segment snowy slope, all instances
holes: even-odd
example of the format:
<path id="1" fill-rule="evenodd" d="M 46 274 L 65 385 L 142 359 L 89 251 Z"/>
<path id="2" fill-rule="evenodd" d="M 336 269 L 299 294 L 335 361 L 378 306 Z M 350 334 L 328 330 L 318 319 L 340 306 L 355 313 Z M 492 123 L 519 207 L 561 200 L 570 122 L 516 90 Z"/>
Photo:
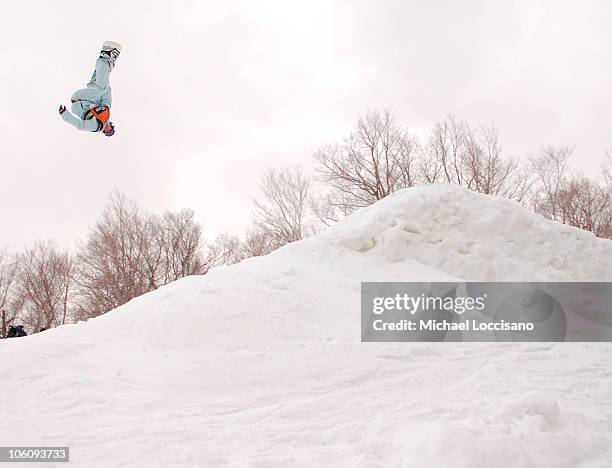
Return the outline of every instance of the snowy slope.
<path id="1" fill-rule="evenodd" d="M 412 259 L 467 280 L 510 281 L 569 281 L 610 280 L 612 276 L 612 247 L 609 241 L 596 239 L 590 232 L 548 221 L 524 209 L 514 201 L 474 193 L 449 184 L 435 184 L 398 192 L 370 207 L 362 210 L 355 216 L 335 226 L 320 237 L 331 241 L 336 246 L 364 252 L 391 263 Z"/>
<path id="2" fill-rule="evenodd" d="M 541 219 L 509 201 L 478 195 L 450 185 L 436 185 L 405 190 L 357 213 L 322 234 L 288 246 L 268 256 L 217 269 L 203 277 L 187 278 L 136 299 L 98 319 L 21 339 L 0 341 L 0 374 L 4 412 L 0 422 L 0 445 L 70 445 L 72 466 L 87 467 L 271 467 L 290 466 L 591 467 L 612 466 L 609 426 L 612 422 L 612 346 L 605 344 L 360 343 L 359 286 L 365 280 L 419 281 L 464 279 L 499 280 L 612 280 L 612 243 L 578 230 Z"/>

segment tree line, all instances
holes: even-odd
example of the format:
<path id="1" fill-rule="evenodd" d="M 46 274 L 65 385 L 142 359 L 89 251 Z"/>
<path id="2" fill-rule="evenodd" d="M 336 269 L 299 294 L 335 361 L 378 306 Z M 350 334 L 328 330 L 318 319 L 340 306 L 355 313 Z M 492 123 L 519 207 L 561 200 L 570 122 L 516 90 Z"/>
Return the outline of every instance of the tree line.
<path id="1" fill-rule="evenodd" d="M 267 169 L 260 177 L 260 196 L 253 201 L 252 226 L 241 236 L 223 234 L 210 241 L 205 240 L 202 225 L 196 221 L 192 210 L 169 211 L 159 215 L 143 212 L 137 204 L 118 192 L 112 194 L 101 216 L 74 252 L 63 250 L 52 241 L 40 242 L 15 255 L 0 250 L 0 309 L 5 311 L 6 324 L 22 323 L 32 332 L 98 316 L 140 295 L 185 276 L 206 274 L 210 269 L 222 264 L 232 264 L 249 257 L 264 255 L 286 244 L 308 237 L 360 208 L 371 204 L 398 190 L 421 184 L 444 182 L 456 184 L 477 192 L 509 198 L 550 219 L 593 232 L 598 237 L 612 239 L 612 149 L 605 152 L 600 177 L 594 178 L 569 170 L 569 161 L 575 149 L 569 146 L 548 146 L 522 160 L 504 155 L 498 130 L 492 125 L 473 125 L 452 115 L 434 125 L 426 137 L 420 140 L 399 124 L 390 111 L 372 111 L 359 118 L 353 131 L 343 141 L 319 147 L 314 153 L 315 173 L 309 176 L 300 166 Z"/>
<path id="2" fill-rule="evenodd" d="M 61 249 L 52 241 L 40 242 L 18 254 L 10 255 L 5 251 L 0 253 L 0 308 L 6 312 L 6 325 L 19 321 L 32 331 L 50 328 L 69 322 L 87 319 L 100 315 L 146 292 L 185 276 L 205 273 L 212 266 L 202 247 L 202 227 L 194 219 L 194 211 L 186 210 L 155 215 L 142 213 L 136 203 L 117 192 L 112 195 L 104 212 L 74 253 Z"/>

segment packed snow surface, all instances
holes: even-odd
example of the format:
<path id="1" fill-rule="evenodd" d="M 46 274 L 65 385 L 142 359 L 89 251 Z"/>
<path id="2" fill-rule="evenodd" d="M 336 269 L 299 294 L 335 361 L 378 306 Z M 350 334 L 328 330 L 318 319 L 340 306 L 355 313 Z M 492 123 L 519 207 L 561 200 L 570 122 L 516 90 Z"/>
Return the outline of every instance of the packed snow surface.
<path id="1" fill-rule="evenodd" d="M 187 278 L 145 295 L 97 319 L 24 338 L 0 341 L 0 378 L 4 409 L 0 422 L 0 446 L 71 446 L 71 467 L 328 467 L 612 467 L 612 346 L 607 343 L 494 343 L 360 343 L 360 281 L 511 280 L 612 281 L 612 242 L 598 239 L 586 232 L 544 220 L 510 201 L 476 194 L 446 184 L 407 189 L 358 212 L 318 236 L 285 247 L 268 256 L 213 270 L 207 276 Z"/>

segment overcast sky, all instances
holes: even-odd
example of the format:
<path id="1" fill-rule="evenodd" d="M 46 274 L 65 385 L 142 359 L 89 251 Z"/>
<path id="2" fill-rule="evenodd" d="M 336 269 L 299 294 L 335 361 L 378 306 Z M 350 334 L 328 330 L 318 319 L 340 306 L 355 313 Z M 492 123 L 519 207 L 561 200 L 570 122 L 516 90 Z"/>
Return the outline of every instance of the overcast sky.
<path id="1" fill-rule="evenodd" d="M 576 144 L 573 167 L 594 174 L 606 147 L 612 146 L 612 2 L 604 0 L 578 1 L 306 1 L 108 1 L 100 2 L 23 0 L 5 3 L 0 14 L 0 96 L 0 245 L 18 249 L 37 240 L 51 238 L 68 247 L 83 238 L 105 205 L 108 194 L 116 188 L 152 211 L 190 207 L 212 232 L 240 233 L 249 223 L 252 197 L 257 195 L 257 175 L 267 167 L 301 163 L 310 170 L 313 151 L 320 145 L 340 140 L 349 133 L 359 115 L 373 108 L 391 108 L 403 125 L 420 133 L 451 112 L 472 122 L 496 122 L 507 154 L 521 157 L 548 144 Z M 77 131 L 63 122 L 55 110 L 88 81 L 102 41 L 119 41 L 124 49 L 110 78 L 113 90 L 113 117 L 118 133 L 112 138 Z"/>

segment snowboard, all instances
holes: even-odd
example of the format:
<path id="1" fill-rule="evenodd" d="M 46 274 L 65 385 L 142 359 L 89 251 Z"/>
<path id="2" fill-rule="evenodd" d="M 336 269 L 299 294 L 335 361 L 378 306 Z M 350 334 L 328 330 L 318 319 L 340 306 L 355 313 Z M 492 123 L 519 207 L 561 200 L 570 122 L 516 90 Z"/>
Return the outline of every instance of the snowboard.
<path id="1" fill-rule="evenodd" d="M 105 41 L 102 46 L 100 54 L 100 58 L 107 58 L 113 61 L 113 62 L 117 59 L 120 54 L 121 50 L 121 44 L 111 41 Z"/>

